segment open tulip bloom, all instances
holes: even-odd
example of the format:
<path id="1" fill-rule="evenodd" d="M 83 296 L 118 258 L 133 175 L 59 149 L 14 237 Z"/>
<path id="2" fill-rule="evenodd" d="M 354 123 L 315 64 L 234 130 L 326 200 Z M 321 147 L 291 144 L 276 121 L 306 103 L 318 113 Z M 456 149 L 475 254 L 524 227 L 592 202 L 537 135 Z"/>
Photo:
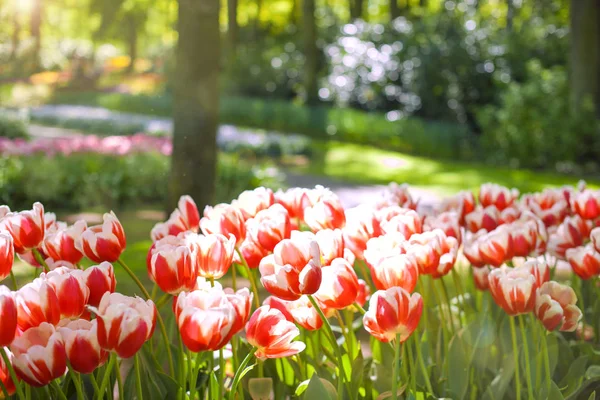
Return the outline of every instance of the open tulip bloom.
<path id="1" fill-rule="evenodd" d="M 191 196 L 182 196 L 171 214 L 151 230 L 145 261 L 147 280 L 136 274 L 122 259 L 126 249 L 126 229 L 113 212 L 104 213 L 102 224 L 89 226 L 84 220 L 68 225 L 38 203 L 23 212 L 0 207 L 0 399 L 142 399 L 211 400 L 252 398 L 371 399 L 381 398 L 526 399 L 591 399 L 599 381 L 597 365 L 600 343 L 600 197 L 595 190 L 566 187 L 521 195 L 517 190 L 494 184 L 483 184 L 477 195 L 465 190 L 430 209 L 421 206 L 407 185 L 393 185 L 371 202 L 345 210 L 337 195 L 326 187 L 292 188 L 285 191 L 261 188 L 245 191 L 230 203 L 207 206 L 201 214 Z M 122 289 L 115 278 L 125 272 L 136 286 Z"/>

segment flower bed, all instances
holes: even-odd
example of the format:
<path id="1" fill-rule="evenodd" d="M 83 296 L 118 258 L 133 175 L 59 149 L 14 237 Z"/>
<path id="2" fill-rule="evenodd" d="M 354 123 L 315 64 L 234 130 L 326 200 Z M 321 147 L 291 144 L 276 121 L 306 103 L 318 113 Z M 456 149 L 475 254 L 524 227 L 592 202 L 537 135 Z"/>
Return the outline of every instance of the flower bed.
<path id="1" fill-rule="evenodd" d="M 126 235 L 115 213 L 106 213 L 101 225 L 89 226 L 82 220 L 70 226 L 58 221 L 37 202 L 30 211 L 14 212 L 0 206 L 0 279 L 11 277 L 14 255 L 38 268 L 34 281 L 21 287 L 0 287 L 0 386 L 4 394 L 24 398 L 117 397 L 122 398 L 214 399 L 303 397 L 309 399 L 433 398 L 530 399 L 592 398 L 599 381 L 600 307 L 597 302 L 600 260 L 600 192 L 570 186 L 527 195 L 493 184 L 481 185 L 477 203 L 472 192 L 462 192 L 440 204 L 434 212 L 424 214 L 406 186 L 392 185 L 377 203 L 344 210 L 335 194 L 322 187 L 274 192 L 263 187 L 241 193 L 237 199 L 208 208 L 201 214 L 190 196 L 183 196 L 167 221 L 157 224 L 150 233 L 153 243 L 148 250 L 147 271 L 155 286 L 151 293 L 120 258 L 127 246 Z M 138 285 L 139 298 L 118 294 L 114 270 L 122 267 Z M 97 265 L 83 269 L 80 265 L 84 257 Z"/>

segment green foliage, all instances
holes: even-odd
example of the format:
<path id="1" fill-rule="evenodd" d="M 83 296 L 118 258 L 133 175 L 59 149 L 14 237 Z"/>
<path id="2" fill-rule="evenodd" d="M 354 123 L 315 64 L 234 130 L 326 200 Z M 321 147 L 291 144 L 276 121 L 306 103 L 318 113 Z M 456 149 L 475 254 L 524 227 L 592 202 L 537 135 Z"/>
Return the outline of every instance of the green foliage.
<path id="1" fill-rule="evenodd" d="M 28 134 L 26 124 L 19 119 L 8 116 L 0 115 L 0 138 L 15 139 L 19 138 L 26 139 L 28 138 Z"/>
<path id="2" fill-rule="evenodd" d="M 596 166 L 600 149 L 599 126 L 591 107 L 585 103 L 583 112 L 574 111 L 569 100 L 568 78 L 565 69 L 561 67 L 555 67 L 551 69 L 544 69 L 539 62 L 534 60 L 528 64 L 528 78 L 523 84 L 511 83 L 502 95 L 499 106 L 488 106 L 482 109 L 478 115 L 478 120 L 483 132 L 483 144 L 490 160 L 499 163 L 510 163 L 527 167 L 545 167 L 552 166 L 559 170 L 573 171 L 575 164 Z"/>
<path id="3" fill-rule="evenodd" d="M 62 119 L 55 116 L 31 116 L 30 120 L 35 123 L 47 126 L 52 126 L 83 131 L 101 135 L 131 135 L 145 131 L 144 130 L 144 125 L 132 123 L 126 124 L 115 124 L 113 121 L 100 119 L 94 119 L 90 120 L 84 119 Z"/>
<path id="4" fill-rule="evenodd" d="M 154 153 L 140 153 L 121 156 L 94 154 L 74 154 L 67 156 L 46 157 L 42 155 L 0 158 L 0 202 L 16 209 L 29 207 L 34 201 L 40 201 L 50 209 L 79 209 L 100 206 L 107 209 L 118 208 L 134 204 L 162 204 L 166 198 L 166 191 L 169 168 L 169 157 Z M 263 185 L 272 186 L 278 183 L 276 173 L 267 169 L 254 169 L 234 157 L 222 155 L 219 160 L 218 173 L 217 201 L 231 201 L 240 191 Z"/>

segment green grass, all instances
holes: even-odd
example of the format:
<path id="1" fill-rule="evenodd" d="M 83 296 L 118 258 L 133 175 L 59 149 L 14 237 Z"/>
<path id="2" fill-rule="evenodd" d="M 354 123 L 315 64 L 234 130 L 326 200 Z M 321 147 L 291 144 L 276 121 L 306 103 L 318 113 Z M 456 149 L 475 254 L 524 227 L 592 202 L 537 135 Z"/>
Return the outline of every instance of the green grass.
<path id="1" fill-rule="evenodd" d="M 538 191 L 548 187 L 567 185 L 576 185 L 580 177 L 563 175 L 556 173 L 535 171 L 453 161 L 441 161 L 428 158 L 412 156 L 367 146 L 336 142 L 313 142 L 313 157 L 306 166 L 293 168 L 295 172 L 327 177 L 360 184 L 386 184 L 390 182 L 407 183 L 420 188 L 425 188 L 443 196 L 451 195 L 461 190 L 469 189 L 476 191 L 482 183 L 493 182 L 510 187 L 518 188 L 522 193 Z M 588 180 L 589 186 L 596 188 L 599 184 L 598 180 Z"/>

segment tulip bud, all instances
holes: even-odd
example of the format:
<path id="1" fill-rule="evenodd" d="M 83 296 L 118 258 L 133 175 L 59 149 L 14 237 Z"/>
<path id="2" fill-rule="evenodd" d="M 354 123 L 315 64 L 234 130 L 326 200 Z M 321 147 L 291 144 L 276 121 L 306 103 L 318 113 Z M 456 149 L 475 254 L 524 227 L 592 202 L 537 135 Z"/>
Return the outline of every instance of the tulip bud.
<path id="1" fill-rule="evenodd" d="M 360 259 L 363 259 L 363 253 L 366 248 L 366 245 L 369 239 L 382 235 L 380 223 L 375 212 L 372 208 L 365 205 L 346 210 L 346 224 L 343 230 L 344 242 L 349 249 Z"/>
<path id="2" fill-rule="evenodd" d="M 485 208 L 477 208 L 472 212 L 465 216 L 465 221 L 468 231 L 475 233 L 481 230 L 491 231 L 497 228 L 500 223 L 500 213 L 495 206 L 492 205 Z"/>
<path id="3" fill-rule="evenodd" d="M 245 221 L 242 213 L 238 207 L 228 204 L 219 204 L 218 206 L 212 207 L 207 206 L 204 211 L 204 216 L 200 221 L 200 228 L 205 235 L 212 234 L 221 234 L 228 238 L 231 233 L 236 239 L 236 245 L 238 246 L 242 244 L 246 236 L 246 230 Z"/>
<path id="4" fill-rule="evenodd" d="M 481 184 L 479 195 L 479 200 L 483 207 L 493 205 L 500 211 L 512 205 L 517 198 L 518 200 L 519 193 L 517 189 L 509 189 L 503 186 L 491 183 Z"/>
<path id="5" fill-rule="evenodd" d="M 598 218 L 600 215 L 600 191 L 596 190 L 597 191 L 587 190 L 587 189 L 580 192 L 575 193 L 571 200 L 571 206 L 572 210 L 582 218 L 586 220 L 592 220 Z"/>
<path id="6" fill-rule="evenodd" d="M 299 329 L 292 323 L 287 320 L 281 311 L 265 306 L 260 306 L 252 315 L 249 321 L 246 325 L 246 338 L 249 344 L 257 348 L 254 355 L 260 360 L 264 360 L 268 358 L 282 358 L 291 356 L 297 354 L 305 349 L 305 343 L 297 341 L 292 343 L 292 340 L 300 334 Z"/>
<path id="7" fill-rule="evenodd" d="M 1 225 L 8 230 L 13 238 L 13 242 L 14 248 L 17 253 L 22 253 L 31 249 L 38 248 L 41 244 L 45 234 L 44 209 L 42 203 L 36 202 L 31 210 L 22 211 L 17 213 L 9 213 L 5 215 L 1 221 Z"/>
<path id="8" fill-rule="evenodd" d="M 407 240 L 414 234 L 422 233 L 422 223 L 421 218 L 414 210 L 404 209 L 402 212 L 394 216 L 386 222 L 382 221 L 381 225 L 382 231 L 386 234 L 397 232 L 402 234 Z"/>
<path id="9" fill-rule="evenodd" d="M 124 231 L 122 225 L 113 212 L 103 214 L 103 224 L 89 227 L 82 233 L 80 239 L 75 243 L 75 247 L 88 258 L 93 261 L 99 263 L 104 261 L 113 262 L 117 261 L 127 245 Z"/>
<path id="10" fill-rule="evenodd" d="M 504 266 L 493 270 L 489 273 L 489 286 L 490 292 L 496 303 L 505 310 L 507 314 L 513 316 L 534 311 L 535 301 L 535 293 L 538 287 L 534 276 L 528 268 L 509 268 Z"/>
<path id="11" fill-rule="evenodd" d="M 151 280 L 157 284 L 161 290 L 172 295 L 176 295 L 182 291 L 190 290 L 194 285 L 197 275 L 197 271 L 195 261 L 192 256 L 192 252 L 181 237 L 168 236 L 154 243 L 150 249 L 147 259 L 147 270 Z M 194 232 L 188 235 L 198 236 Z"/>
<path id="12" fill-rule="evenodd" d="M 23 333 L 31 328 L 36 327 L 45 322 L 55 325 L 60 321 L 60 304 L 55 291 L 51 285 L 43 279 L 37 278 L 32 282 L 25 285 L 16 292 L 16 300 L 18 315 L 18 327 Z"/>
<path id="13" fill-rule="evenodd" d="M 336 309 L 343 309 L 353 304 L 358 296 L 359 287 L 358 278 L 352 266 L 343 258 L 338 258 L 333 260 L 330 266 L 322 267 L 322 282 L 319 290 L 315 293 L 314 297 L 326 307 Z"/>
<path id="14" fill-rule="evenodd" d="M 89 374 L 105 363 L 108 357 L 108 352 L 101 348 L 98 341 L 97 328 L 97 320 L 88 321 L 83 319 L 72 321 L 68 321 L 60 326 L 58 329 L 64 340 L 67 359 L 68 359 L 73 370 L 80 373 Z"/>
<path id="15" fill-rule="evenodd" d="M 547 330 L 552 331 L 558 328 L 561 331 L 571 332 L 576 330 L 579 321 L 582 317 L 582 312 L 576 305 L 577 297 L 573 289 L 564 285 L 551 281 L 543 284 L 537 291 L 535 309 L 535 314 Z"/>
<path id="16" fill-rule="evenodd" d="M 47 273 L 43 273 L 40 278 L 45 280 L 54 290 L 58 299 L 61 314 L 61 318 L 79 318 L 84 312 L 89 299 L 90 291 L 85 282 L 84 271 L 78 270 L 73 270 L 66 267 L 60 267 Z"/>
<path id="17" fill-rule="evenodd" d="M 345 218 L 344 209 L 337 195 L 327 189 L 317 189 L 320 193 L 319 199 L 304 209 L 304 220 L 311 230 L 314 232 L 324 229 L 330 229 L 343 228 L 345 224 Z"/>
<path id="18" fill-rule="evenodd" d="M 573 248 L 566 250 L 566 258 L 569 262 L 574 272 L 582 279 L 587 280 L 600 274 L 600 253 L 595 251 L 592 245 L 588 244 L 588 245 Z"/>
<path id="19" fill-rule="evenodd" d="M 247 234 L 251 237 L 253 241 L 269 252 L 273 251 L 276 245 L 282 240 L 290 237 L 291 231 L 291 222 L 287 210 L 279 204 L 275 204 L 267 209 L 258 212 L 255 217 L 251 218 L 246 221 Z"/>
<path id="20" fill-rule="evenodd" d="M 89 267 L 84 271 L 83 278 L 90 292 L 88 300 L 88 305 L 95 307 L 99 305 L 101 300 L 105 293 L 112 293 L 115 291 L 116 283 L 112 263 L 104 262 L 99 265 Z"/>
<path id="21" fill-rule="evenodd" d="M 87 229 L 87 225 L 85 221 L 77 221 L 73 226 L 69 227 L 60 228 L 51 233 L 47 233 L 42 244 L 42 248 L 47 256 L 55 260 L 63 260 L 73 264 L 77 264 L 83 258 L 83 254 L 75 247 L 76 242 L 80 240 L 82 233 Z"/>
<path id="22" fill-rule="evenodd" d="M 481 291 L 485 291 L 489 289 L 489 283 L 488 276 L 491 271 L 488 266 L 478 267 L 472 268 L 474 283 L 476 288 Z"/>
<path id="23" fill-rule="evenodd" d="M 247 220 L 254 217 L 261 211 L 267 209 L 275 203 L 275 198 L 272 190 L 264 187 L 259 187 L 255 189 L 243 191 L 238 197 L 237 200 L 232 201 L 232 205 L 236 206 L 242 213 L 244 220 Z"/>

